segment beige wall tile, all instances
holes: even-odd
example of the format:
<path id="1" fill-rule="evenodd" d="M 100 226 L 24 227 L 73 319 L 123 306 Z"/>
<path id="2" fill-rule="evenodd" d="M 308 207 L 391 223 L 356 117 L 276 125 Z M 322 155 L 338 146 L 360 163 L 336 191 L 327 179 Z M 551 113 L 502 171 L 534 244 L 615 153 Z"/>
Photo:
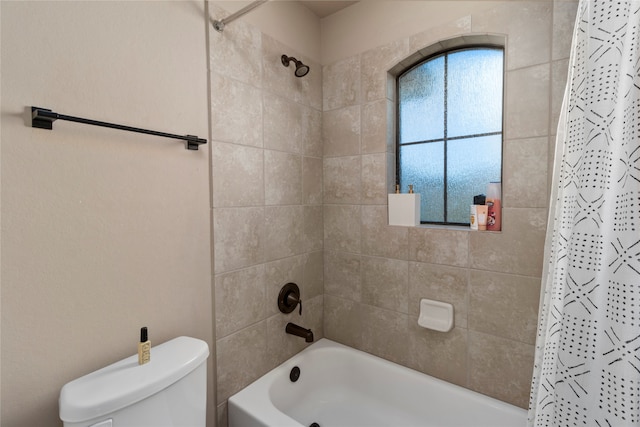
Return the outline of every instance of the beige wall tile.
<path id="1" fill-rule="evenodd" d="M 217 141 L 229 142 L 259 147 L 263 147 L 262 114 L 262 92 L 254 86 L 239 82 L 211 72 L 211 90 L 214 95 L 211 100 L 211 107 L 216 116 L 216 120 L 211 120 L 211 131 L 213 139 Z"/>
<path id="2" fill-rule="evenodd" d="M 393 104 L 388 99 L 381 99 L 361 105 L 361 149 L 362 153 L 379 153 L 386 152 L 389 135 L 389 129 L 393 120 L 389 120 L 388 114 L 389 104 Z"/>
<path id="3" fill-rule="evenodd" d="M 544 64 L 507 72 L 506 85 L 505 124 L 505 139 L 511 139 L 541 136 L 548 135 L 549 113 L 550 65 Z"/>
<path id="4" fill-rule="evenodd" d="M 212 146 L 212 172 L 213 194 L 213 207 L 252 206 L 264 204 L 264 181 L 263 150 L 258 148 L 218 142 L 213 141 Z"/>
<path id="5" fill-rule="evenodd" d="M 303 206 L 304 218 L 303 251 L 310 251 L 321 250 L 323 247 L 323 240 L 324 236 L 323 231 L 323 207 L 320 205 L 316 206 Z"/>
<path id="6" fill-rule="evenodd" d="M 409 316 L 409 335 L 408 366 L 421 372 L 464 387 L 467 387 L 467 337 L 468 333 L 465 328 L 455 328 L 448 332 L 444 333 L 426 329 L 419 326 L 417 316 Z"/>
<path id="7" fill-rule="evenodd" d="M 264 296 L 265 313 L 270 316 L 280 313 L 277 302 L 281 288 L 287 283 L 292 282 L 298 285 L 301 291 L 301 298 L 305 298 L 304 293 L 304 271 L 305 255 L 297 255 L 274 261 L 264 264 L 264 283 L 265 287 Z"/>
<path id="8" fill-rule="evenodd" d="M 407 37 L 376 48 L 364 52 L 361 56 L 361 88 L 362 102 L 368 102 L 381 99 L 386 99 L 387 89 L 387 71 L 409 54 L 409 41 Z"/>
<path id="9" fill-rule="evenodd" d="M 262 264 L 244 269 L 215 276 L 215 297 L 216 337 L 219 339 L 257 322 L 264 319 L 266 315 L 265 282 L 265 270 Z"/>
<path id="10" fill-rule="evenodd" d="M 237 25 L 229 26 L 225 28 L 224 32 L 211 32 L 209 51 L 210 69 L 221 75 L 258 87 L 262 84 L 262 34 L 258 29 L 240 21 Z"/>
<path id="11" fill-rule="evenodd" d="M 300 204 L 302 201 L 302 159 L 300 155 L 268 150 L 264 150 L 264 166 L 265 204 L 270 205 L 285 205 Z"/>
<path id="12" fill-rule="evenodd" d="M 324 299 L 324 332 L 325 336 L 333 340 L 355 348 L 362 348 L 362 326 L 364 321 L 362 313 L 362 304 L 350 300 L 325 294 Z"/>
<path id="13" fill-rule="evenodd" d="M 548 150 L 548 137 L 526 139 L 504 141 L 503 165 L 503 206 L 512 207 L 546 207 L 548 203 L 547 190 L 548 186 L 547 179 L 548 175 L 547 171 L 548 163 L 547 154 Z"/>
<path id="14" fill-rule="evenodd" d="M 362 302 L 374 306 L 403 313 L 408 313 L 408 262 L 406 261 L 384 258 L 363 256 L 361 261 L 362 289 Z"/>
<path id="15" fill-rule="evenodd" d="M 569 62 L 568 59 L 561 60 L 552 62 L 551 67 L 551 101 L 549 135 L 557 135 L 558 123 L 565 91 L 567 82 Z"/>
<path id="16" fill-rule="evenodd" d="M 248 208 L 216 208 L 213 213 L 214 229 L 214 264 L 216 274 L 260 263 L 264 260 L 264 208 L 246 207 Z"/>
<path id="17" fill-rule="evenodd" d="M 231 396 L 267 372 L 270 368 L 268 359 L 264 357 L 267 347 L 267 324 L 265 320 L 226 337 L 216 341 L 217 376 L 217 402 L 221 403 L 225 401 Z"/>
<path id="18" fill-rule="evenodd" d="M 523 408 L 528 408 L 530 385 L 533 369 L 535 347 L 531 345 L 498 337 L 492 335 L 469 331 L 469 388 Z"/>
<path id="19" fill-rule="evenodd" d="M 324 212 L 324 248 L 330 250 L 338 250 L 356 253 L 360 253 L 361 249 L 361 220 L 360 222 L 361 208 L 359 205 L 325 205 L 323 206 Z"/>
<path id="20" fill-rule="evenodd" d="M 469 319 L 469 328 L 476 331 L 483 332 L 518 341 L 534 344 L 537 325 L 537 319 L 540 296 L 540 278 L 511 275 L 484 271 L 472 270 L 470 276 Z"/>
<path id="21" fill-rule="evenodd" d="M 228 427 L 228 406 L 226 401 L 217 406 L 217 422 L 216 426 L 219 427 Z"/>
<path id="22" fill-rule="evenodd" d="M 413 227 L 409 229 L 409 260 L 439 264 L 446 264 L 456 266 L 464 267 L 468 266 L 469 236 L 470 231 L 464 230 L 456 230 L 440 228 Z"/>
<path id="23" fill-rule="evenodd" d="M 361 307 L 363 321 L 361 326 L 362 342 L 360 349 L 375 355 L 402 365 L 406 365 L 408 356 L 408 315 L 363 304 Z"/>
<path id="24" fill-rule="evenodd" d="M 387 203 L 386 169 L 387 157 L 386 153 L 378 153 L 361 156 L 362 174 L 362 193 L 361 200 L 363 204 L 376 204 L 381 205 Z"/>
<path id="25" fill-rule="evenodd" d="M 518 208 L 512 209 L 506 207 L 503 211 L 503 231 L 498 233 L 494 232 L 477 232 L 471 233 L 470 248 L 470 266 L 475 269 L 486 270 L 536 277 L 541 277 L 545 233 L 546 229 L 547 209 L 543 208 Z"/>
<path id="26" fill-rule="evenodd" d="M 312 109 L 307 111 L 307 115 L 302 117 L 305 121 L 303 128 L 303 154 L 307 156 L 316 157 L 322 157 L 323 153 L 322 130 L 322 111 L 320 110 Z"/>
<path id="27" fill-rule="evenodd" d="M 321 158 L 311 157 L 303 157 L 302 162 L 302 201 L 304 204 L 315 205 L 320 205 L 324 201 L 322 200 L 323 194 L 322 190 L 323 180 L 323 161 Z"/>
<path id="28" fill-rule="evenodd" d="M 407 260 L 409 253 L 408 227 L 392 226 L 388 226 L 388 215 L 386 206 L 362 206 L 362 253 L 368 255 Z"/>
<path id="29" fill-rule="evenodd" d="M 395 193 L 396 177 L 396 156 L 395 152 L 388 152 L 387 155 L 386 175 L 387 189 L 387 193 Z"/>
<path id="30" fill-rule="evenodd" d="M 578 1 L 553 1 L 553 35 L 552 60 L 565 59 L 569 58 L 574 27 L 577 12 Z"/>
<path id="31" fill-rule="evenodd" d="M 303 206 L 269 206 L 265 208 L 265 228 L 264 251 L 265 260 L 273 260 L 300 254 L 303 252 Z"/>
<path id="32" fill-rule="evenodd" d="M 316 251 L 305 254 L 304 268 L 303 291 L 302 291 L 306 298 L 313 298 L 324 294 L 324 255 L 323 251 Z"/>
<path id="33" fill-rule="evenodd" d="M 310 108 L 299 104 L 283 97 L 273 94 L 265 94 L 263 102 L 264 108 L 264 148 L 299 154 L 302 153 L 303 138 L 306 136 L 305 127 Z"/>
<path id="34" fill-rule="evenodd" d="M 460 18 L 452 22 L 450 22 L 438 27 L 429 29 L 423 32 L 413 35 L 409 39 L 409 52 L 413 53 L 430 46 L 438 41 L 447 39 L 471 32 L 472 17 L 469 15 Z M 402 64 L 406 67 L 411 66 L 413 61 Z"/>
<path id="35" fill-rule="evenodd" d="M 324 296 L 319 295 L 309 299 L 304 303 L 306 304 L 302 315 L 303 326 L 312 330 L 314 335 L 314 340 L 316 341 L 324 337 Z"/>
<path id="36" fill-rule="evenodd" d="M 322 111 L 323 107 L 323 88 L 322 65 L 318 62 L 305 58 L 303 62 L 311 67 L 308 75 L 302 78 L 297 78 L 300 82 L 297 83 L 301 86 L 301 101 L 318 111 Z"/>
<path id="37" fill-rule="evenodd" d="M 342 252 L 325 250 L 324 255 L 324 289 L 325 295 L 331 295 L 359 302 L 362 300 L 362 286 L 361 282 L 362 262 L 360 255 Z"/>
<path id="38" fill-rule="evenodd" d="M 258 29 L 241 22 L 232 28 L 228 27 L 221 33 L 211 33 L 209 55 L 210 64 L 216 64 L 215 72 L 224 76 L 259 87 L 262 83 L 262 34 Z"/>
<path id="39" fill-rule="evenodd" d="M 551 55 L 551 45 L 552 1 L 543 2 L 537 1 L 519 1 L 515 2 L 504 3 L 493 9 L 472 16 L 472 33 L 496 33 L 507 34 L 508 39 L 505 58 L 507 71 L 538 64 L 549 62 Z"/>
<path id="40" fill-rule="evenodd" d="M 462 268 L 415 262 L 409 262 L 409 315 L 418 316 L 420 311 L 420 300 L 424 298 L 453 304 L 454 310 L 454 326 L 461 328 L 466 328 L 468 323 L 468 281 L 469 273 L 466 268 Z"/>
<path id="41" fill-rule="evenodd" d="M 322 132 L 323 150 L 324 156 L 343 156 L 360 154 L 361 132 L 361 127 L 360 106 L 356 105 L 323 112 L 323 117 Z"/>
<path id="42" fill-rule="evenodd" d="M 323 199 L 324 203 L 337 204 L 355 204 L 360 203 L 361 197 L 361 156 L 348 156 L 344 157 L 325 157 L 323 161 Z"/>
<path id="43" fill-rule="evenodd" d="M 322 72 L 323 106 L 323 111 L 327 111 L 348 106 L 357 105 L 360 101 L 360 56 L 356 55 L 323 67 Z"/>
<path id="44" fill-rule="evenodd" d="M 321 126 L 322 120 L 321 111 L 281 96 L 278 94 L 264 93 L 264 144 L 265 148 L 318 157 L 322 156 Z"/>

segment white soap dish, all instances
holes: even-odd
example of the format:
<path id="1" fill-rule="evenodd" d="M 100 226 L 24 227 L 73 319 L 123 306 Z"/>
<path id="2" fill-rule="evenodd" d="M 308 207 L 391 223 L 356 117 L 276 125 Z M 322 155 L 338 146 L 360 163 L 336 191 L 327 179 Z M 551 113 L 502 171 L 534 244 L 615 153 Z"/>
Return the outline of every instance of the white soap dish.
<path id="1" fill-rule="evenodd" d="M 452 304 L 443 302 L 426 299 L 421 299 L 420 304 L 420 312 L 418 320 L 419 326 L 441 332 L 449 332 L 453 327 L 453 313 L 454 313 Z"/>

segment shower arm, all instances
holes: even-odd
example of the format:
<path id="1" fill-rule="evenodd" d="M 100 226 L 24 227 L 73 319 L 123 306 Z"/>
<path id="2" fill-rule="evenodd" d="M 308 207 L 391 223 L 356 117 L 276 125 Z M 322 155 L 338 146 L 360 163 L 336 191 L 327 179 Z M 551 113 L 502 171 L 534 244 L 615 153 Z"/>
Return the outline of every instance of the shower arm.
<path id="1" fill-rule="evenodd" d="M 212 25 L 218 32 L 223 32 L 225 25 L 244 15 L 252 10 L 257 7 L 268 1 L 269 0 L 258 0 L 253 2 L 248 5 L 225 18 L 220 20 L 213 20 Z"/>

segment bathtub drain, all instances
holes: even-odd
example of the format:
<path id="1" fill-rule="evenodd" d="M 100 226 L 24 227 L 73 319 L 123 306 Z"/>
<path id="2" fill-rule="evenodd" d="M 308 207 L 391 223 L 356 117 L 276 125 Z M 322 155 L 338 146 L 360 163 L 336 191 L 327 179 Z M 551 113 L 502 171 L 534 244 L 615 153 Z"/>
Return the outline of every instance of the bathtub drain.
<path id="1" fill-rule="evenodd" d="M 300 368 L 296 366 L 292 368 L 292 369 L 290 372 L 290 378 L 291 382 L 295 382 L 299 379 L 300 375 Z"/>
<path id="2" fill-rule="evenodd" d="M 319 427 L 321 426 L 317 423 L 315 422 L 311 424 L 310 427 Z"/>

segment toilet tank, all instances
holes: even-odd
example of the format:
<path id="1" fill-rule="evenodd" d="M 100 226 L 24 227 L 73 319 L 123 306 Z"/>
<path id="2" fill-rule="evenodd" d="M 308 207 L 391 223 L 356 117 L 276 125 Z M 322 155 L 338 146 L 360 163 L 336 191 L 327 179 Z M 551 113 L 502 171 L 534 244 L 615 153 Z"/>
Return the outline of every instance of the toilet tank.
<path id="1" fill-rule="evenodd" d="M 137 354 L 70 382 L 63 386 L 59 397 L 60 417 L 66 427 L 144 427 L 164 427 L 183 426 L 204 427 L 206 422 L 206 360 L 209 354 L 208 345 L 202 340 L 182 336 L 151 348 L 151 361 L 139 366 Z"/>

